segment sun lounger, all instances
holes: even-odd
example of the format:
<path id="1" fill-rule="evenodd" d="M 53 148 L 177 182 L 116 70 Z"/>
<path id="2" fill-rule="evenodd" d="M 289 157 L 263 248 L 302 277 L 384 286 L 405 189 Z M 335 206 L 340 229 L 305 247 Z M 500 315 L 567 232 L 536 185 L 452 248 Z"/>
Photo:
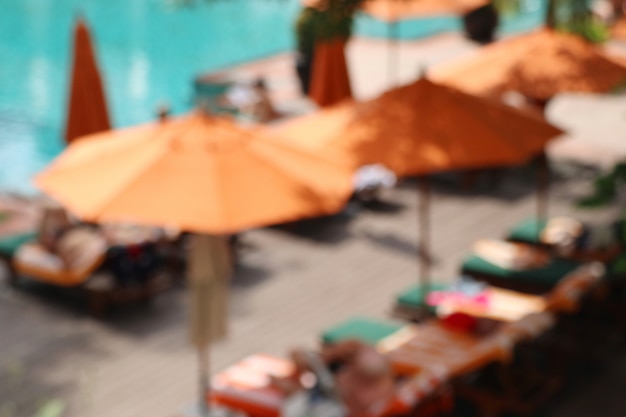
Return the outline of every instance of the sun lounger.
<path id="1" fill-rule="evenodd" d="M 283 359 L 263 354 L 258 354 L 248 357 L 219 373 L 213 378 L 210 391 L 207 400 L 212 402 L 244 413 L 251 417 L 280 417 L 282 408 L 285 400 L 285 395 L 271 384 L 271 377 L 286 377 L 293 372 L 294 366 L 290 361 Z"/>
<path id="2" fill-rule="evenodd" d="M 519 223 L 510 230 L 507 239 L 512 241 L 542 246 L 554 250 L 559 256 L 582 261 L 594 261 L 609 262 L 622 253 L 624 245 L 624 239 L 621 222 L 603 225 L 593 225 L 585 224 L 569 218 L 554 218 L 547 221 L 530 218 Z"/>
<path id="3" fill-rule="evenodd" d="M 415 285 L 400 293 L 396 297 L 393 309 L 393 315 L 399 318 L 417 321 L 433 315 L 435 308 L 425 301 L 429 291 L 443 291 L 449 288 L 449 284 L 433 283 L 427 286 L 422 284 Z"/>
<path id="4" fill-rule="evenodd" d="M 37 233 L 33 231 L 31 232 L 27 232 L 0 237 L 0 257 L 10 261 L 19 247 L 28 242 L 36 239 Z"/>
<path id="5" fill-rule="evenodd" d="M 471 255 L 465 259 L 462 265 L 462 274 L 467 275 L 473 278 L 485 281 L 495 286 L 531 293 L 543 293 L 551 289 L 566 275 L 583 264 L 579 261 L 550 257 L 544 252 L 529 245 L 508 243 L 501 241 L 484 242 L 497 248 L 493 255 L 486 250 Z M 523 255 L 520 263 L 516 257 L 521 252 L 531 255 L 532 260 L 528 261 L 529 256 Z"/>
<path id="6" fill-rule="evenodd" d="M 76 286 L 84 283 L 89 277 L 104 261 L 107 248 L 106 241 L 97 233 L 87 228 L 77 228 L 66 233 L 58 242 L 56 253 L 51 252 L 41 244 L 34 242 L 24 244 L 17 250 L 13 262 L 13 266 L 17 274 L 31 277 L 43 282 L 60 286 Z"/>
<path id="7" fill-rule="evenodd" d="M 37 235 L 36 230 L 39 219 L 38 218 L 37 211 L 25 202 L 15 201 L 0 196 L 0 258 L 4 259 L 9 262 L 18 248 L 23 244 L 34 239 Z"/>
<path id="8" fill-rule="evenodd" d="M 98 229 L 87 226 L 74 226 L 63 234 L 56 242 L 53 250 L 48 249 L 44 244 L 37 240 L 30 241 L 20 246 L 13 257 L 11 282 L 16 286 L 21 278 L 28 278 L 46 284 L 83 292 L 87 298 L 91 312 L 97 315 L 102 315 L 109 305 L 117 303 L 125 303 L 148 299 L 170 287 L 170 282 L 154 270 L 158 262 L 150 262 L 147 266 L 145 259 L 141 265 L 142 269 L 130 256 L 120 258 L 127 250 L 123 247 L 109 248 L 109 243 Z M 125 268 L 116 268 L 117 263 Z M 158 254 L 147 251 L 154 256 Z M 141 247 L 136 250 L 145 251 Z"/>
<path id="9" fill-rule="evenodd" d="M 207 400 L 214 404 L 245 414 L 250 417 L 289 417 L 307 415 L 308 395 L 306 391 L 297 392 L 291 397 L 276 388 L 272 382 L 272 378 L 284 378 L 291 374 L 294 368 L 293 363 L 287 360 L 263 354 L 257 354 L 248 357 L 214 376 Z M 397 383 L 394 394 L 376 411 L 359 417 L 388 417 L 409 415 L 417 416 L 432 417 L 451 407 L 449 392 L 441 389 L 441 382 L 437 380 L 435 375 L 423 373 Z M 303 409 L 295 414 L 288 414 L 297 409 Z"/>
<path id="10" fill-rule="evenodd" d="M 356 339 L 373 345 L 403 328 L 403 324 L 374 320 L 365 318 L 355 317 L 339 324 L 323 332 L 322 337 L 322 342 L 328 344 L 337 343 L 344 340 L 352 339 Z"/>

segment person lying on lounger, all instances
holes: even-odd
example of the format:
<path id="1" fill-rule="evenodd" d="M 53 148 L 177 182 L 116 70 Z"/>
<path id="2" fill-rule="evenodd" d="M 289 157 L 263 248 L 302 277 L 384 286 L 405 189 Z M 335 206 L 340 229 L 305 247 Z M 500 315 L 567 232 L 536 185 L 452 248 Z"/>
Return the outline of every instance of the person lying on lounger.
<path id="1" fill-rule="evenodd" d="M 372 347 L 362 342 L 355 340 L 348 340 L 325 347 L 320 354 L 299 349 L 292 351 L 292 358 L 296 366 L 296 370 L 292 376 L 286 379 L 275 381 L 275 385 L 289 395 L 304 389 L 309 390 L 309 401 L 312 406 L 321 399 L 337 400 L 345 409 L 346 416 L 357 416 L 368 415 L 375 409 L 384 408 L 387 403 L 394 393 L 394 379 L 389 361 Z"/>

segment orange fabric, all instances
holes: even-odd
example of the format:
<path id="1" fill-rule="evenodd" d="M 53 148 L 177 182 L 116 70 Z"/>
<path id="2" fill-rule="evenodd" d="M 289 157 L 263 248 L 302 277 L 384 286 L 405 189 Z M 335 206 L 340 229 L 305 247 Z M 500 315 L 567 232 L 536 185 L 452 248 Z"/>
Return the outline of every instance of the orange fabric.
<path id="1" fill-rule="evenodd" d="M 352 191 L 352 171 L 322 157 L 281 141 L 271 140 L 262 132 L 239 127 L 228 119 L 208 116 L 198 113 L 141 126 L 93 135 L 72 144 L 36 181 L 40 188 L 83 219 L 102 222 L 112 221 L 176 227 L 181 230 L 218 234 L 226 234 L 249 228 L 295 220 L 300 218 L 335 213 L 343 208 Z"/>
<path id="2" fill-rule="evenodd" d="M 546 100 L 559 93 L 568 92 L 607 92 L 626 80 L 626 66 L 622 65 L 593 45 L 574 35 L 560 33 L 546 29 L 537 31 L 493 44 L 482 48 L 473 56 L 435 70 L 430 75 L 436 80 L 475 94 L 496 96 L 507 90 L 514 90 L 536 100 Z"/>
<path id="3" fill-rule="evenodd" d="M 389 22 L 396 22 L 403 19 L 408 19 L 431 15 L 444 14 L 463 14 L 474 9 L 481 7 L 489 3 L 489 0 L 372 0 L 364 2 L 363 11 L 377 19 Z"/>
<path id="4" fill-rule="evenodd" d="M 79 19 L 76 24 L 74 32 L 74 52 L 70 95 L 68 105 L 68 112 L 65 137 L 67 143 L 70 143 L 78 137 L 110 129 L 110 122 L 107 109 L 104 90 L 88 28 L 83 20 Z"/>
<path id="5" fill-rule="evenodd" d="M 334 153 L 352 161 L 353 166 L 381 163 L 399 175 L 419 175 L 442 171 L 501 166 L 522 163 L 543 149 L 546 143 L 563 132 L 538 118 L 531 117 L 501 103 L 467 94 L 453 88 L 434 83 L 426 79 L 420 79 L 414 83 L 391 90 L 376 99 L 361 103 L 343 103 L 286 124 L 277 132 L 284 138 L 317 147 L 327 153 Z"/>
<path id="6" fill-rule="evenodd" d="M 284 394 L 272 386 L 271 377 L 285 377 L 293 373 L 293 364 L 287 360 L 262 354 L 258 354 L 246 358 L 216 375 L 213 379 L 212 386 L 208 400 L 235 410 L 244 412 L 251 417 L 279 417 L 284 399 Z"/>
<path id="7" fill-rule="evenodd" d="M 319 42 L 315 48 L 309 96 L 314 101 L 321 107 L 329 106 L 335 104 L 352 97 L 352 93 L 345 53 L 346 40 L 341 39 Z"/>

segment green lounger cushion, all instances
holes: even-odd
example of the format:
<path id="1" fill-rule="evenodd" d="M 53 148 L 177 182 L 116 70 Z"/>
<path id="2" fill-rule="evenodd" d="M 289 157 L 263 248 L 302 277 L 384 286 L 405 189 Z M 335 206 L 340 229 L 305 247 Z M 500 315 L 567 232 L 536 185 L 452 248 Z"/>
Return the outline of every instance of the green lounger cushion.
<path id="1" fill-rule="evenodd" d="M 523 221 L 512 229 L 509 234 L 509 240 L 529 243 L 534 244 L 541 243 L 540 236 L 546 226 L 547 222 L 545 219 L 538 220 L 537 218 L 531 218 Z"/>
<path id="2" fill-rule="evenodd" d="M 541 268 L 517 271 L 503 269 L 476 255 L 472 255 L 463 262 L 463 273 L 470 275 L 475 274 L 492 276 L 503 279 L 522 281 L 529 284 L 535 284 L 545 286 L 552 286 L 559 282 L 561 278 L 578 268 L 583 263 L 575 261 L 557 258 L 553 258 L 549 264 Z"/>
<path id="3" fill-rule="evenodd" d="M 323 342 L 329 344 L 336 343 L 350 339 L 357 339 L 370 344 L 375 344 L 386 337 L 398 331 L 404 325 L 365 318 L 355 317 L 337 325 L 323 332 L 322 337 Z"/>
<path id="4" fill-rule="evenodd" d="M 396 302 L 399 306 L 411 308 L 417 308 L 428 307 L 425 301 L 427 290 L 425 284 L 418 284 L 409 288 L 405 291 L 399 294 L 396 298 Z M 449 284 L 433 283 L 430 286 L 430 291 L 442 291 L 449 288 Z"/>
<path id="5" fill-rule="evenodd" d="M 28 242 L 35 239 L 38 233 L 32 232 L 8 236 L 0 238 L 0 254 L 7 256 L 13 256 L 19 247 Z"/>

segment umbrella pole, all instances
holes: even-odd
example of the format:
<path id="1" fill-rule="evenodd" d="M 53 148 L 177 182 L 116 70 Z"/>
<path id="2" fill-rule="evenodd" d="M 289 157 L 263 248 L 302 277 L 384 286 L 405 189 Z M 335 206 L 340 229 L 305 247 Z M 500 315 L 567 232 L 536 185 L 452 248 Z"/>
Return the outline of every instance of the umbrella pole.
<path id="1" fill-rule="evenodd" d="M 398 49 L 397 35 L 398 29 L 398 22 L 394 20 L 388 23 L 388 36 L 389 40 L 388 55 L 388 74 L 390 87 L 396 86 L 397 82 L 398 54 L 399 56 Z"/>
<path id="2" fill-rule="evenodd" d="M 200 415 L 203 417 L 209 417 L 210 413 L 210 387 L 209 378 L 210 372 L 209 355 L 209 351 L 208 347 L 199 347 L 197 352 L 198 356 L 199 384 L 199 405 Z"/>
<path id="3" fill-rule="evenodd" d="M 430 270 L 429 227 L 429 216 L 430 194 L 429 179 L 424 177 L 418 179 L 418 223 L 419 245 L 418 251 L 419 271 L 419 283 L 424 289 L 424 294 L 428 294 L 430 290 Z"/>
<path id="4" fill-rule="evenodd" d="M 549 166 L 547 156 L 543 152 L 537 161 L 537 239 L 539 239 L 542 228 L 540 224 L 544 221 L 547 221 L 548 213 L 548 204 L 549 182 Z"/>

